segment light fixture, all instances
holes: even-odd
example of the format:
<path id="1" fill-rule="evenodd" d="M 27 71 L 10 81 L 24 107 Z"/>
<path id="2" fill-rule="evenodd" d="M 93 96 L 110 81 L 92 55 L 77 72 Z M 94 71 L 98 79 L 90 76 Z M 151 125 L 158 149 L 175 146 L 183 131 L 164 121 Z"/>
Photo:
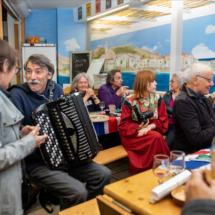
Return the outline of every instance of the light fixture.
<path id="1" fill-rule="evenodd" d="M 112 13 L 119 10 L 126 8 L 130 6 L 130 4 L 125 4 L 127 5 L 124 5 L 120 7 L 118 7 L 114 9 L 109 10 L 105 12 L 91 17 L 86 19 L 87 21 L 100 17 L 110 13 Z"/>

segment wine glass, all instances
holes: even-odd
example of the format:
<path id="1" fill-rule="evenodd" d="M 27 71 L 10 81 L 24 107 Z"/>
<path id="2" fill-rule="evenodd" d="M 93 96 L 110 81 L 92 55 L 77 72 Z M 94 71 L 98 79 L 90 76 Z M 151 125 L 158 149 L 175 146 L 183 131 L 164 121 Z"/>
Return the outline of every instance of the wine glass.
<path id="1" fill-rule="evenodd" d="M 171 170 L 177 174 L 182 172 L 182 170 L 183 172 L 186 166 L 185 161 L 185 153 L 183 151 L 179 151 L 175 150 L 170 152 L 170 170 Z"/>
<path id="2" fill-rule="evenodd" d="M 211 171 L 215 171 L 215 136 L 212 141 L 211 148 L 211 162 L 210 167 L 211 165 Z"/>
<path id="3" fill-rule="evenodd" d="M 159 155 L 155 155 L 154 158 L 153 168 L 153 172 L 155 176 L 159 177 L 158 182 L 160 184 L 164 183 L 163 182 L 163 178 L 167 177 L 168 175 L 169 177 L 169 157 L 167 155 L 157 154 Z"/>
<path id="4" fill-rule="evenodd" d="M 102 112 L 103 114 L 103 108 L 105 107 L 105 103 L 104 102 L 100 102 L 99 105 L 99 106 L 102 110 L 101 114 Z"/>

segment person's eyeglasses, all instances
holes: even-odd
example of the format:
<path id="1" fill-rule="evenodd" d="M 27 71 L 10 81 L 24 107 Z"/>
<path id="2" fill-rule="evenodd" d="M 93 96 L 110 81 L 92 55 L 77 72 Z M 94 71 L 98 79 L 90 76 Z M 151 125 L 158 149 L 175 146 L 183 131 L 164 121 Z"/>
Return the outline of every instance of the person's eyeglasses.
<path id="1" fill-rule="evenodd" d="M 209 82 L 210 85 L 214 80 L 213 78 L 211 79 L 198 75 L 196 76 L 198 76 L 205 79 Z"/>
<path id="2" fill-rule="evenodd" d="M 177 82 L 172 80 L 171 80 L 170 83 Z"/>
<path id="3" fill-rule="evenodd" d="M 15 71 L 15 75 L 16 75 L 20 72 L 21 68 L 20 67 L 16 67 Z"/>

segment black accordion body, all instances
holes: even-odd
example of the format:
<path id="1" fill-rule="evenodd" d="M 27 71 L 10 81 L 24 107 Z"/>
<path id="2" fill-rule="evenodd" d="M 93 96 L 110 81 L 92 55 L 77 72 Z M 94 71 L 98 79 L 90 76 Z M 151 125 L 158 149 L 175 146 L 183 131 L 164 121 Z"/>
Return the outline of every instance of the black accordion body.
<path id="1" fill-rule="evenodd" d="M 96 156 L 99 151 L 98 138 L 93 125 L 89 116 L 88 110 L 83 101 L 83 98 L 77 93 L 74 94 L 65 96 L 53 101 L 47 103 L 40 106 L 32 112 L 31 117 L 32 121 L 34 125 L 39 124 L 40 128 L 40 135 L 48 134 L 48 137 L 45 141 L 40 148 L 43 158 L 52 170 L 56 169 L 57 170 L 66 168 L 70 168 L 89 161 Z"/>

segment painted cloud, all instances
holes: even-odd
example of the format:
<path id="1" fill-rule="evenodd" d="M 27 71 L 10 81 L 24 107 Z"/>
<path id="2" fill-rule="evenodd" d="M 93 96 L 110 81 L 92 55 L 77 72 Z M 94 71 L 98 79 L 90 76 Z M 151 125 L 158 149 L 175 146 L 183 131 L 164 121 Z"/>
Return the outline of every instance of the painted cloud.
<path id="1" fill-rule="evenodd" d="M 211 50 L 206 46 L 202 43 L 196 46 L 192 49 L 192 54 L 195 58 L 199 59 L 206 58 L 215 58 L 215 52 Z"/>
<path id="2" fill-rule="evenodd" d="M 157 45 L 155 46 L 152 48 L 151 48 L 147 46 L 144 46 L 140 49 L 148 50 L 146 51 L 152 52 L 156 52 L 157 48 L 158 48 Z"/>
<path id="3" fill-rule="evenodd" d="M 211 34 L 215 33 L 215 26 L 211 24 L 207 26 L 205 30 L 206 35 L 207 34 Z"/>
<path id="4" fill-rule="evenodd" d="M 64 43 L 66 46 L 66 51 L 77 51 L 75 50 L 80 49 L 80 47 L 77 42 L 75 38 L 71 38 L 71 39 L 64 42 Z"/>

